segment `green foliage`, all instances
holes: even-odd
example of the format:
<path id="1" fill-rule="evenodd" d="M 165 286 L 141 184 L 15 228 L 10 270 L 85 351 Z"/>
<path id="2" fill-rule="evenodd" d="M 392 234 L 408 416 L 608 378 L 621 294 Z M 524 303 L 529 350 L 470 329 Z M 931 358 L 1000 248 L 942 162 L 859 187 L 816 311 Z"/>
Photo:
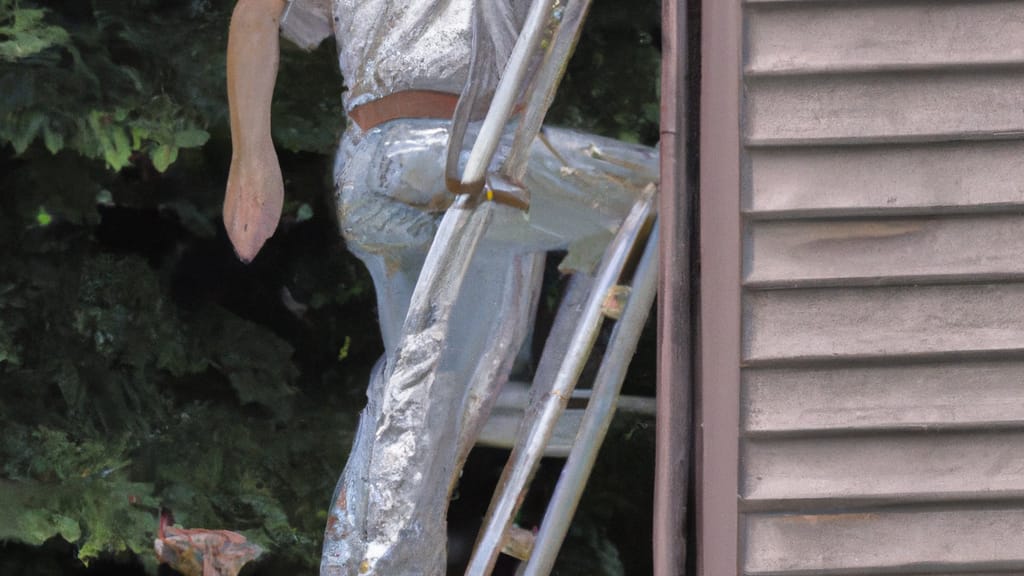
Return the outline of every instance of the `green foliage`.
<path id="1" fill-rule="evenodd" d="M 138 257 L 82 253 L 79 266 L 61 266 L 43 256 L 12 258 L 0 304 L 4 319 L 1 344 L 10 350 L 0 367 L 6 409 L 0 410 L 0 492 L 0 538 L 13 538 L 37 544 L 58 533 L 78 546 L 82 559 L 127 549 L 147 556 L 154 536 L 158 500 L 182 512 L 178 520 L 193 527 L 226 527 L 245 531 L 257 542 L 299 557 L 314 558 L 321 526 L 311 503 L 323 505 L 341 462 L 325 462 L 319 451 L 328 446 L 340 458 L 349 439 L 345 434 L 322 435 L 323 431 L 351 429 L 351 413 L 324 413 L 307 417 L 310 424 L 300 436 L 275 434 L 273 425 L 289 415 L 296 372 L 289 345 L 269 331 L 217 307 L 208 307 L 186 322 L 168 302 L 156 272 Z M 200 382 L 208 399 L 216 388 L 238 399 L 224 407 L 188 403 L 192 380 Z M 263 411 L 243 416 L 231 404 L 258 405 Z M 306 500 L 297 504 L 291 498 L 298 493 Z"/>
<path id="2" fill-rule="evenodd" d="M 189 21 L 157 9 L 154 2 L 120 2 L 95 0 L 46 9 L 25 1 L 0 5 L 0 40 L 0 142 L 8 141 L 19 155 L 38 140 L 53 154 L 68 147 L 90 158 L 102 159 L 115 172 L 146 157 L 161 173 L 174 161 L 180 148 L 201 146 L 209 137 L 205 127 L 209 119 L 190 101 L 188 92 L 176 85 L 190 78 L 181 74 L 183 63 L 166 56 L 182 49 L 186 35 L 161 33 L 168 30 L 212 27 L 212 22 L 198 15 Z"/>
<path id="3" fill-rule="evenodd" d="M 0 537 L 39 543 L 57 533 L 76 545 L 81 558 L 128 549 L 151 561 L 159 505 L 168 506 L 183 526 L 233 529 L 313 572 L 330 493 L 344 461 L 356 412 L 364 401 L 365 373 L 380 351 L 368 279 L 360 265 L 344 255 L 336 232 L 288 237 L 288 228 L 305 230 L 331 212 L 325 182 L 329 160 L 283 151 L 330 153 L 343 123 L 336 55 L 330 40 L 310 55 L 284 46 L 274 110 L 274 136 L 285 165 L 289 197 L 281 232 L 268 248 L 273 270 L 307 312 L 283 312 L 292 324 L 208 298 L 185 306 L 171 295 L 178 264 L 191 253 L 218 249 L 219 204 L 228 160 L 224 65 L 227 23 L 233 0 L 0 0 L 0 241 L 0 521 Z M 649 142 L 656 136 L 656 48 L 648 30 L 657 4 L 612 6 L 600 1 L 554 111 L 553 120 L 608 135 Z M 647 530 L 622 521 L 644 498 L 619 484 L 584 505 L 593 526 L 573 533 L 597 573 L 633 572 L 616 525 L 650 542 Z M 130 206 L 176 228 L 169 247 L 104 245 L 98 206 Z M 649 453 L 634 443 L 618 441 L 632 453 Z M 632 471 L 651 463 L 629 461 L 621 466 Z M 624 478 L 607 469 L 596 477 Z M 623 43 L 640 46 L 637 51 L 621 50 Z M 619 82 L 626 73 L 640 82 Z"/>
<path id="4" fill-rule="evenodd" d="M 312 55 L 290 47 L 286 42 L 282 42 L 281 66 L 273 106 L 273 138 L 280 147 L 295 152 L 305 151 L 331 155 L 335 149 L 342 130 L 345 125 L 343 108 L 341 103 L 342 81 L 339 73 L 334 42 L 327 40 Z"/>
<path id="5" fill-rule="evenodd" d="M 182 173 L 156 177 L 134 169 L 116 175 L 74 153 L 52 155 L 37 149 L 20 159 L 0 158 L 0 221 L 0 442 L 0 537 L 38 544 L 57 534 L 74 544 L 84 560 L 127 549 L 151 562 L 159 505 L 171 508 L 181 526 L 234 529 L 294 564 L 311 570 L 317 559 L 325 507 L 344 460 L 359 403 L 315 402 L 297 392 L 300 377 L 295 346 L 265 326 L 208 300 L 183 308 L 171 295 L 176 259 L 152 259 L 103 246 L 96 237 L 102 226 L 97 204 L 107 207 L 141 188 L 152 189 L 151 197 L 167 197 L 161 219 L 181 226 L 176 241 L 212 243 L 217 215 L 216 198 L 204 193 L 163 193 L 161 182 L 185 189 Z M 325 268 L 323 254 L 296 244 L 289 285 L 334 324 L 325 333 L 356 329 L 336 308 L 347 301 L 364 310 L 370 295 L 364 273 L 334 245 L 331 264 Z M 297 207 L 309 202 L 313 220 L 329 212 L 320 206 L 326 161 L 319 159 L 296 180 L 306 195 L 296 194 Z M 342 398 L 361 397 L 365 379 L 358 369 L 324 378 Z M 332 367 L 344 336 L 337 335 L 323 344 Z M 203 173 L 201 159 L 185 154 L 182 166 Z M 366 355 L 362 338 L 350 345 L 354 356 Z M 375 339 L 372 321 L 361 320 L 367 339 Z M 347 380 L 359 381 L 350 393 L 343 390 Z"/>
<path id="6" fill-rule="evenodd" d="M 233 2 L 159 2 L 155 0 L 99 0 L 65 3 L 45 8 L 39 2 L 4 0 L 0 3 L 0 143 L 9 143 L 19 155 L 37 141 L 53 154 L 68 149 L 104 162 L 109 169 L 119 171 L 131 165 L 148 164 L 163 173 L 177 160 L 180 150 L 204 146 L 212 130 L 226 132 L 224 54 L 229 13 Z M 285 51 L 280 83 L 286 87 L 275 100 L 274 135 L 288 150 L 327 153 L 334 147 L 344 121 L 340 103 L 341 82 L 328 44 L 313 56 Z"/>
<path id="7" fill-rule="evenodd" d="M 152 485 L 129 481 L 125 469 L 128 465 L 126 437 L 110 441 L 99 438 L 74 440 L 65 432 L 43 426 L 31 430 L 23 426 L 7 424 L 0 442 L 0 452 L 8 457 L 4 465 L 4 476 L 12 480 L 0 480 L 0 488 L 7 497 L 0 501 L 0 538 L 13 538 L 37 545 L 56 534 L 78 544 L 80 558 L 87 559 L 104 552 L 144 549 L 150 545 L 156 524 L 152 513 L 146 507 L 155 505 Z"/>
<path id="8" fill-rule="evenodd" d="M 614 0 L 596 0 L 591 10 L 576 50 L 548 117 L 552 123 L 579 129 L 627 141 L 653 145 L 659 139 L 659 103 L 660 55 L 657 37 L 660 25 L 660 4 L 656 2 L 618 2 Z"/>
<path id="9" fill-rule="evenodd" d="M 230 384 L 243 404 L 255 403 L 281 418 L 287 417 L 293 381 L 298 374 L 290 361 L 292 350 L 288 344 L 262 328 L 215 307 L 203 311 L 205 322 L 197 325 L 184 323 L 164 297 L 156 275 L 140 257 L 100 255 L 85 260 L 78 269 L 47 258 L 12 261 L 15 272 L 26 272 L 26 277 L 12 276 L 13 294 L 31 294 L 31 298 L 0 299 L 0 309 L 5 309 L 8 345 L 7 375 L 9 386 L 25 388 L 53 383 L 66 409 L 98 429 L 149 430 L 149 421 L 167 417 L 169 399 L 165 390 L 166 378 L 205 374 L 208 370 L 221 375 Z M 44 325 L 49 327 L 45 341 L 21 337 Z M 18 369 L 24 357 L 30 366 L 47 366 L 45 373 L 30 368 Z M 49 356 L 59 350 L 61 356 Z"/>
<path id="10" fill-rule="evenodd" d="M 0 42 L 0 61 L 15 61 L 32 56 L 54 46 L 66 46 L 70 38 L 68 32 L 59 26 L 51 25 L 44 22 L 46 10 L 33 8 L 19 8 L 13 5 L 15 0 L 1 0 L 0 5 L 0 36 L 7 39 Z"/>

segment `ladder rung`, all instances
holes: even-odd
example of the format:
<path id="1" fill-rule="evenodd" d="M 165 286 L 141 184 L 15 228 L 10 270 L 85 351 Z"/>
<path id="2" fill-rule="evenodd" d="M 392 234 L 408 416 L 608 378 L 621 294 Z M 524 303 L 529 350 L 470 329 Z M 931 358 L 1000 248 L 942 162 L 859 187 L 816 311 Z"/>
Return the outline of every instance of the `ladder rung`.
<path id="1" fill-rule="evenodd" d="M 535 541 L 535 535 L 533 531 L 525 529 L 516 525 L 510 527 L 503 545 L 502 553 L 515 558 L 521 561 L 528 561 L 532 552 Z"/>
<path id="2" fill-rule="evenodd" d="M 529 383 L 512 381 L 505 385 L 484 427 L 476 441 L 476 445 L 494 448 L 511 449 L 515 442 L 515 437 L 523 418 L 530 397 Z M 576 438 L 585 409 L 581 406 L 566 409 L 559 419 L 551 439 L 544 452 L 545 457 L 567 458 Z M 653 418 L 656 412 L 656 401 L 653 397 L 637 396 L 619 396 L 617 403 L 617 413 L 628 414 Z M 573 392 L 570 403 L 587 402 L 592 392 L 587 389 L 578 389 Z"/>

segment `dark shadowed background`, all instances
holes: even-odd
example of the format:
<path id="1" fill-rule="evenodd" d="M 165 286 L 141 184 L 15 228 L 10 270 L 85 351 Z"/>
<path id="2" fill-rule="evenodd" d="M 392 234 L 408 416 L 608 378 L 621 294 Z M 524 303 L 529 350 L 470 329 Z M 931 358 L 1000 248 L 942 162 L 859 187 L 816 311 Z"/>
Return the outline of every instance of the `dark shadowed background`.
<path id="1" fill-rule="evenodd" d="M 0 575 L 157 573 L 152 547 L 160 509 L 171 510 L 180 526 L 238 530 L 270 551 L 247 574 L 315 573 L 328 500 L 344 463 L 370 366 L 382 352 L 370 280 L 359 262 L 347 253 L 335 227 L 329 178 L 332 150 L 343 125 L 340 79 L 330 41 L 310 56 L 285 44 L 274 112 L 274 135 L 287 185 L 283 223 L 262 254 L 248 267 L 234 259 L 218 216 L 230 156 L 224 78 L 224 51 L 231 0 L 101 0 L 66 2 L 0 0 Z M 597 0 L 550 117 L 550 122 L 653 145 L 658 135 L 659 4 L 652 0 L 631 3 Z M 646 574 L 650 572 L 650 506 L 653 460 L 653 421 L 618 418 L 556 570 L 561 574 Z M 451 514 L 453 550 L 468 547 L 504 461 L 502 451 L 481 450 L 472 457 Z M 651 395 L 654 387 L 654 334 L 648 330 L 626 386 L 629 393 Z M 533 525 L 558 473 L 558 461 L 544 465 L 519 523 Z M 561 279 L 552 271 L 540 326 L 553 311 Z"/>

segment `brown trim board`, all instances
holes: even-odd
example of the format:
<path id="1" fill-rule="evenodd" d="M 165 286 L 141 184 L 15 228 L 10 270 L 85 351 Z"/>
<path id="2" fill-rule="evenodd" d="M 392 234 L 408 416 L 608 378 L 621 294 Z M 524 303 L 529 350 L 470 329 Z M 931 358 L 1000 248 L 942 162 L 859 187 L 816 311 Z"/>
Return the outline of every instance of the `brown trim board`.
<path id="1" fill-rule="evenodd" d="M 697 398 L 695 454 L 697 565 L 698 576 L 726 576 L 739 573 L 738 475 L 739 459 L 738 441 L 741 344 L 741 231 L 740 210 L 741 0 L 702 0 L 702 36 L 700 146 L 700 294 L 696 360 Z"/>
<path id="2" fill-rule="evenodd" d="M 660 132 L 661 172 L 659 269 L 657 416 L 657 434 L 653 526 L 653 567 L 655 576 L 682 576 L 685 572 L 687 532 L 686 527 L 690 453 L 692 353 L 690 310 L 690 250 L 691 246 L 690 203 L 686 182 L 688 97 L 686 86 L 688 79 L 687 2 L 666 0 L 662 5 L 661 127 Z"/>

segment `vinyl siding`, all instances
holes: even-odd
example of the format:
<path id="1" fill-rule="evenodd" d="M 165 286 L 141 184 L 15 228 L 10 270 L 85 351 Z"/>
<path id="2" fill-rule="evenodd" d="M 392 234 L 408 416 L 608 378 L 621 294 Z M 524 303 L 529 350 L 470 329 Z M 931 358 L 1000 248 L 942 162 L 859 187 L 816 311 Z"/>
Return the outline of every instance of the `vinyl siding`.
<path id="1" fill-rule="evenodd" d="M 739 501 L 741 569 L 748 575 L 975 575 L 1024 573 L 1024 1 L 747 0 L 744 5 L 743 119 L 742 123 L 743 315 Z"/>

